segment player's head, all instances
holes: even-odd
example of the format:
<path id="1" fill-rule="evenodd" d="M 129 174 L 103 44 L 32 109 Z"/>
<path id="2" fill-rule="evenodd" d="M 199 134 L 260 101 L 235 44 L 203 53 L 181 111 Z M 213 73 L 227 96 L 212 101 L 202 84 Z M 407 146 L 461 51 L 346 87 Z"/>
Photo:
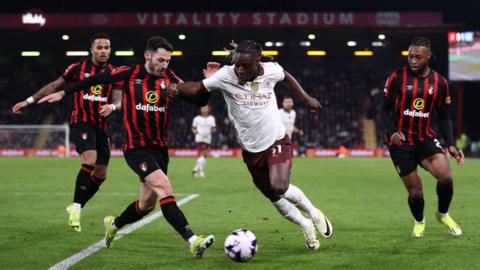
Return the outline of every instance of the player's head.
<path id="1" fill-rule="evenodd" d="M 108 34 L 102 33 L 96 33 L 91 37 L 90 41 L 91 47 L 90 46 L 90 51 L 92 55 L 92 60 L 95 64 L 100 65 L 106 64 L 109 60 L 111 52 L 111 47 L 110 42 L 111 38 Z"/>
<path id="2" fill-rule="evenodd" d="M 412 41 L 409 47 L 408 54 L 408 63 L 410 68 L 413 72 L 418 74 L 422 74 L 425 69 L 428 65 L 428 63 L 432 55 L 431 50 L 431 44 L 428 38 L 422 37 L 415 37 Z"/>
<path id="3" fill-rule="evenodd" d="M 293 108 L 294 104 L 293 98 L 289 97 L 285 97 L 283 100 L 282 104 L 282 108 L 286 111 L 290 111 Z"/>
<path id="4" fill-rule="evenodd" d="M 210 111 L 210 109 L 208 105 L 201 107 L 200 110 L 200 114 L 203 116 L 208 116 Z"/>
<path id="5" fill-rule="evenodd" d="M 235 47 L 231 55 L 234 66 L 234 70 L 239 79 L 240 82 L 252 81 L 258 75 L 259 69 L 259 64 L 262 53 L 262 49 L 260 45 L 254 41 L 250 40 L 244 40 L 237 44 L 232 43 L 231 45 Z"/>
<path id="6" fill-rule="evenodd" d="M 171 54 L 173 50 L 173 46 L 164 38 L 159 36 L 153 36 L 147 40 L 146 47 L 145 46 L 144 56 L 146 61 L 146 65 L 150 72 L 156 76 L 160 76 L 167 68 L 170 62 L 171 58 Z"/>

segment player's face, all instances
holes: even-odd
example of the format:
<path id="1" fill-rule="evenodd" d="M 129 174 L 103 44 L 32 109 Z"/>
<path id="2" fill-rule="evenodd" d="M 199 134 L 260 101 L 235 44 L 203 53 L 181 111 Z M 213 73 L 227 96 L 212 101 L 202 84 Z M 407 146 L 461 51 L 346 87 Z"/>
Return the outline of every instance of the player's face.
<path id="1" fill-rule="evenodd" d="M 151 73 L 157 76 L 161 76 L 163 72 L 167 69 L 171 59 L 171 52 L 170 52 L 163 48 L 158 48 L 155 52 L 147 51 L 145 51 L 145 57 L 146 61 Z"/>
<path id="2" fill-rule="evenodd" d="M 236 74 L 239 79 L 239 83 L 242 84 L 248 81 L 252 81 L 256 78 L 258 74 L 258 70 L 259 58 L 258 56 L 250 53 L 245 53 L 243 54 L 239 53 L 235 53 L 233 60 L 234 64 L 234 70 Z"/>
<path id="3" fill-rule="evenodd" d="M 209 107 L 207 106 L 202 107 L 200 108 L 200 112 L 202 116 L 208 116 L 209 112 Z"/>
<path id="4" fill-rule="evenodd" d="M 294 104 L 293 99 L 289 98 L 287 98 L 283 100 L 282 105 L 283 109 L 288 111 L 292 109 Z"/>
<path id="5" fill-rule="evenodd" d="M 425 68 L 426 67 L 431 56 L 431 51 L 427 48 L 423 46 L 410 46 L 409 48 L 408 61 L 409 66 L 411 70 L 415 73 L 421 73 Z"/>
<path id="6" fill-rule="evenodd" d="M 93 61 L 100 64 L 103 64 L 108 62 L 111 52 L 110 42 L 108 39 L 100 38 L 99 39 L 95 39 L 91 45 L 91 49 L 90 51 L 92 55 Z"/>

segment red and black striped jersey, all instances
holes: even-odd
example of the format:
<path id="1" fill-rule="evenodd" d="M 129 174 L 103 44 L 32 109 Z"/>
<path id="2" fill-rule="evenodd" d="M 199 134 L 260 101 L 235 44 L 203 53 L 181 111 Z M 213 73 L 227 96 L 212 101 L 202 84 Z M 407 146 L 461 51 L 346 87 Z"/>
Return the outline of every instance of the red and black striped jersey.
<path id="1" fill-rule="evenodd" d="M 386 82 L 384 93 L 385 103 L 393 104 L 393 111 L 391 117 L 395 125 L 388 128 L 388 139 L 394 132 L 401 131 L 405 136 L 406 141 L 401 144 L 412 145 L 421 142 L 427 137 L 431 138 L 435 138 L 435 133 L 432 127 L 432 118 L 434 113 L 439 110 L 450 106 L 451 100 L 448 82 L 445 78 L 431 68 L 427 77 L 420 77 L 416 75 L 407 67 L 403 67 L 394 71 L 389 77 Z"/>
<path id="2" fill-rule="evenodd" d="M 112 84 L 97 84 L 81 90 L 81 91 L 75 93 L 73 97 L 73 110 L 71 114 L 70 123 L 74 124 L 81 123 L 87 123 L 97 127 L 103 130 L 106 130 L 106 119 L 99 114 L 100 106 L 108 103 L 111 98 L 112 88 Z M 113 69 L 113 66 L 109 64 L 105 67 L 98 67 L 89 59 L 70 65 L 65 71 L 62 76 L 67 83 L 74 83 L 88 78 L 102 72 Z"/>
<path id="3" fill-rule="evenodd" d="M 78 90 L 85 85 L 94 85 L 101 82 L 108 83 L 119 82 L 118 86 L 123 84 L 122 106 L 125 131 L 124 149 L 132 149 L 140 147 L 157 146 L 167 146 L 167 129 L 169 120 L 168 116 L 170 99 L 166 91 L 171 82 L 179 82 L 180 80 L 172 70 L 168 69 L 159 77 L 148 73 L 144 66 L 139 64 L 131 66 L 125 66 L 116 68 L 111 71 L 102 73 L 92 77 L 88 80 L 79 83 L 65 90 L 67 94 Z"/>

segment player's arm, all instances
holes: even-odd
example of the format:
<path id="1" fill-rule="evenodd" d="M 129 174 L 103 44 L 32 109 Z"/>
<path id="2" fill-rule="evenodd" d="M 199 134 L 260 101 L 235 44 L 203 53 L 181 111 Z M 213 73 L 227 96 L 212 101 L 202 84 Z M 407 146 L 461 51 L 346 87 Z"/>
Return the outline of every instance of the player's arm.
<path id="1" fill-rule="evenodd" d="M 106 71 L 95 75 L 86 79 L 80 81 L 68 87 L 64 90 L 51 94 L 45 97 L 38 101 L 38 103 L 48 102 L 51 103 L 60 101 L 65 95 L 75 93 L 94 85 L 101 84 L 113 83 L 124 80 L 131 74 L 131 69 L 128 67 L 121 67 L 110 71 Z"/>
<path id="2" fill-rule="evenodd" d="M 384 92 L 384 96 L 381 103 L 380 108 L 380 119 L 383 127 L 386 129 L 387 133 L 390 137 L 389 139 L 395 144 L 400 145 L 401 141 L 405 141 L 405 135 L 401 131 L 397 131 L 395 127 L 393 115 L 392 114 L 394 110 L 395 81 L 396 79 L 396 71 L 390 75 L 386 82 Z"/>
<path id="3" fill-rule="evenodd" d="M 15 104 L 12 109 L 13 113 L 21 113 L 21 110 L 29 105 L 34 103 L 44 97 L 50 94 L 60 90 L 66 83 L 65 79 L 61 75 L 60 77 L 44 86 L 36 92 L 36 93 L 24 100 Z"/>
<path id="4" fill-rule="evenodd" d="M 177 96 L 184 100 L 193 104 L 197 106 L 202 107 L 208 104 L 208 101 L 211 95 L 202 84 L 202 80 L 197 82 L 186 82 L 178 84 L 172 83 L 168 86 L 167 90 L 170 96 Z"/>
<path id="5" fill-rule="evenodd" d="M 112 92 L 112 96 L 111 103 L 109 104 L 102 105 L 100 108 L 100 112 L 99 112 L 102 117 L 106 117 L 116 110 L 120 110 L 121 109 L 122 95 L 122 89 L 120 88 L 114 88 Z"/>
<path id="6" fill-rule="evenodd" d="M 317 99 L 312 97 L 307 93 L 303 89 L 298 82 L 291 74 L 286 71 L 284 71 L 285 77 L 282 83 L 288 88 L 302 99 L 310 110 L 317 111 L 321 109 L 322 107 L 320 103 Z"/>

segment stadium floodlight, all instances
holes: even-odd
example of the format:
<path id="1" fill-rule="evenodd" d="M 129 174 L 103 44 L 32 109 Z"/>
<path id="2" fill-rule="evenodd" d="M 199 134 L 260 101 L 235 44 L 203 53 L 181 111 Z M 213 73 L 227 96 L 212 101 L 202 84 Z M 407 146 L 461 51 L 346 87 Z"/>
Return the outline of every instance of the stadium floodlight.
<path id="1" fill-rule="evenodd" d="M 271 47 L 275 44 L 274 43 L 270 41 L 266 41 L 268 42 L 265 42 L 265 46 L 267 47 Z"/>
<path id="2" fill-rule="evenodd" d="M 373 51 L 365 50 L 363 51 L 355 51 L 354 54 L 356 56 L 373 56 Z"/>
<path id="3" fill-rule="evenodd" d="M 68 41 L 70 37 L 68 36 L 70 35 L 65 34 L 63 36 L 62 34 L 62 39 L 66 41 L 67 39 Z"/>
<path id="4" fill-rule="evenodd" d="M 316 38 L 315 34 L 309 34 L 308 37 L 308 39 L 312 40 L 316 39 Z"/>
<path id="5" fill-rule="evenodd" d="M 322 50 L 309 50 L 308 52 L 307 50 L 307 55 L 310 56 L 324 56 L 326 55 L 326 51 Z"/>
<path id="6" fill-rule="evenodd" d="M 228 51 L 223 50 L 221 51 L 212 51 L 212 55 L 215 56 L 227 56 L 231 53 Z"/>
<path id="7" fill-rule="evenodd" d="M 185 40 L 186 39 L 186 35 L 184 34 L 180 34 L 178 37 L 179 40 Z"/>
<path id="8" fill-rule="evenodd" d="M 385 45 L 383 42 L 379 41 L 374 41 L 370 44 L 374 47 L 381 47 Z"/>
<path id="9" fill-rule="evenodd" d="M 279 54 L 280 53 L 276 50 L 264 50 L 263 52 L 262 50 L 262 55 L 269 56 L 275 56 Z"/>
<path id="10" fill-rule="evenodd" d="M 26 57 L 36 57 L 40 56 L 40 52 L 38 51 L 22 51 L 21 54 L 21 56 Z"/>
<path id="11" fill-rule="evenodd" d="M 134 51 L 128 50 L 130 51 L 115 51 L 115 56 L 132 56 L 134 55 Z"/>
<path id="12" fill-rule="evenodd" d="M 379 40 L 383 40 L 387 37 L 383 34 L 379 34 L 378 37 Z"/>
<path id="13" fill-rule="evenodd" d="M 354 41 L 348 41 L 347 44 L 347 46 L 352 47 L 356 46 L 358 44 Z"/>
<path id="14" fill-rule="evenodd" d="M 279 42 L 275 42 L 275 46 L 277 47 L 281 47 L 285 45 L 285 43 L 280 41 Z"/>
<path id="15" fill-rule="evenodd" d="M 67 51 L 66 54 L 66 56 L 88 56 L 89 54 L 89 52 L 87 51 Z"/>
<path id="16" fill-rule="evenodd" d="M 173 51 L 171 54 L 171 56 L 182 56 L 183 55 L 183 51 Z"/>
<path id="17" fill-rule="evenodd" d="M 300 46 L 307 47 L 311 45 L 311 42 L 309 41 L 301 41 L 299 44 Z"/>
<path id="18" fill-rule="evenodd" d="M 402 56 L 408 56 L 409 52 L 405 50 L 404 49 L 401 53 Z"/>

